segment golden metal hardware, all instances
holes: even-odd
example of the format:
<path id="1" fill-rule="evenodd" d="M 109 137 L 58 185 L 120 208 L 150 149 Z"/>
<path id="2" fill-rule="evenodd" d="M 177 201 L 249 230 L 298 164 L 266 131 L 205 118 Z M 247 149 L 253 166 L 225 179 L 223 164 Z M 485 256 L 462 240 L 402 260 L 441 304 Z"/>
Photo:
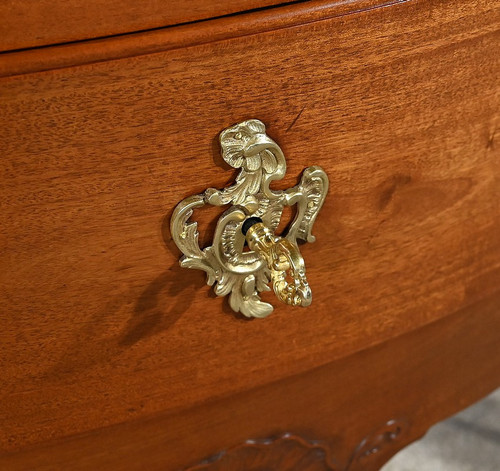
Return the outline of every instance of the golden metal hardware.
<path id="1" fill-rule="evenodd" d="M 285 303 L 296 306 L 307 306 L 311 304 L 312 294 L 305 276 L 305 265 L 297 244 L 297 239 L 313 243 L 312 226 L 328 192 L 328 176 L 319 166 L 305 168 L 299 184 L 286 190 L 272 190 L 269 186 L 272 181 L 283 178 L 286 171 L 286 162 L 280 147 L 265 132 L 265 126 L 260 120 L 252 119 L 230 127 L 221 132 L 220 137 L 223 158 L 232 167 L 241 169 L 233 185 L 221 190 L 209 188 L 202 194 L 191 196 L 180 202 L 175 209 L 171 221 L 171 236 L 183 254 L 179 264 L 184 267 L 202 269 L 207 273 L 207 284 L 214 285 L 214 291 L 219 296 L 230 295 L 229 300 L 232 309 L 249 317 L 266 317 L 273 311 L 273 306 L 260 300 L 259 293 L 270 289 L 267 283 L 271 282 L 276 296 Z M 188 221 L 195 208 L 200 208 L 206 204 L 218 206 L 232 204 L 218 220 L 212 245 L 201 250 L 198 244 L 197 223 Z M 297 205 L 296 215 L 284 238 L 275 235 L 284 207 Z M 245 252 L 245 243 L 250 250 Z"/>
<path id="2" fill-rule="evenodd" d="M 311 304 L 312 298 L 312 294 L 305 276 L 305 268 L 304 261 L 296 245 L 292 243 L 287 239 L 275 236 L 271 230 L 262 223 L 256 223 L 249 228 L 246 237 L 249 248 L 260 254 L 266 261 L 270 272 L 272 285 L 275 293 L 282 302 L 295 306 L 301 306 L 305 307 Z"/>

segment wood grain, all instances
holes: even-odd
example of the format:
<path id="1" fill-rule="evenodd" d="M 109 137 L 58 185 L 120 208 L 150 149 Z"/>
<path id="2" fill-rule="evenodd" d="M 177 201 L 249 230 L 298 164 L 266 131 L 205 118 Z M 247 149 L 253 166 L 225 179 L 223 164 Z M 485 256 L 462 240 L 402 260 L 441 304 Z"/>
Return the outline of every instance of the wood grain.
<path id="1" fill-rule="evenodd" d="M 80 452 L 82 466 L 87 462 L 83 450 L 96 444 L 100 429 L 112 430 L 109 440 L 123 439 L 145 449 L 141 459 L 155 469 L 184 465 L 250 437 L 269 436 L 270 423 L 286 432 L 288 412 L 281 408 L 281 422 L 269 411 L 279 400 L 236 402 L 227 409 L 246 416 L 236 434 L 235 417 L 199 415 L 191 408 L 235 395 L 277 381 L 271 390 L 283 397 L 288 378 L 337 361 L 327 387 L 309 377 L 301 387 L 311 388 L 309 405 L 289 423 L 315 437 L 337 432 L 338 448 L 353 451 L 363 426 L 384 424 L 396 412 L 413 415 L 430 409 L 432 421 L 455 410 L 460 400 L 451 383 L 465 390 L 463 406 L 500 383 L 489 367 L 497 364 L 500 269 L 500 163 L 497 136 L 499 101 L 498 2 L 421 1 L 338 16 L 304 25 L 129 58 L 1 79 L 0 136 L 2 141 L 0 215 L 1 372 L 0 443 L 5 452 L 37 451 L 18 459 L 21 467 L 49 441 L 62 439 L 60 461 L 76 454 L 69 436 L 87 433 Z M 224 127 L 250 117 L 262 119 L 287 156 L 288 172 L 280 186 L 291 186 L 305 166 L 320 165 L 329 173 L 331 190 L 315 227 L 317 242 L 302 248 L 315 301 L 306 311 L 280 306 L 267 320 L 247 321 L 233 315 L 225 301 L 213 298 L 200 272 L 178 268 L 178 254 L 166 229 L 173 207 L 185 196 L 229 183 L 235 176 L 218 155 L 216 136 Z M 403 359 L 418 368 L 430 368 L 428 376 L 419 370 L 401 385 L 404 370 L 393 377 L 368 360 L 374 374 L 365 376 L 363 351 L 436 322 L 470 306 L 467 316 L 452 327 L 462 333 L 443 342 L 446 369 L 467 338 L 462 328 L 480 330 L 471 339 L 473 366 L 462 351 L 463 378 L 453 376 L 430 402 L 403 399 L 414 378 L 444 382 L 424 334 L 413 337 L 429 356 L 427 364 L 395 347 L 391 362 Z M 361 391 L 371 414 L 357 426 L 346 423 L 347 410 L 361 403 Z M 314 426 L 304 418 L 319 416 L 321 399 L 331 393 L 329 421 Z M 122 445 L 106 455 L 88 450 L 93 464 L 127 457 Z M 159 435 L 172 446 L 165 451 L 148 449 L 160 426 L 169 429 Z M 357 361 L 355 381 L 346 386 L 340 371 Z M 202 233 L 212 228 L 216 212 L 200 214 Z M 453 400 L 449 409 L 435 410 L 445 396 Z M 432 338 L 432 343 L 449 330 L 446 323 Z M 262 416 L 258 425 L 247 418 L 250 412 Z M 150 429 L 146 424 L 157 417 L 161 424 Z M 425 413 L 415 431 L 427 425 Z M 482 318 L 488 329 L 474 323 Z"/>
<path id="2" fill-rule="evenodd" d="M 121 35 L 109 38 L 66 44 L 54 47 L 11 52 L 0 54 L 0 77 L 68 67 L 81 64 L 85 64 L 170 50 L 266 32 L 270 32 L 354 13 L 367 12 L 373 9 L 385 8 L 411 0 L 358 0 L 346 2 L 339 0 L 315 0 L 244 14 L 169 28 L 165 28 L 134 34 Z M 464 11 L 468 7 L 463 6 Z"/>
<path id="3" fill-rule="evenodd" d="M 0 466 L 11 471 L 69 469 L 80 471 L 96 469 L 139 471 L 173 470 L 196 467 L 215 454 L 227 450 L 235 459 L 224 464 L 223 458 L 206 470 L 236 471 L 239 458 L 246 459 L 249 449 L 240 446 L 247 439 L 260 439 L 292 430 L 306 441 L 319 441 L 320 463 L 326 463 L 337 471 L 375 471 L 397 451 L 426 432 L 428 427 L 485 395 L 500 382 L 500 357 L 498 350 L 498 326 L 500 322 L 499 293 L 450 316 L 384 343 L 304 373 L 176 414 L 159 414 L 108 427 L 75 437 L 68 437 L 15 453 L 0 455 Z M 388 418 L 407 425 L 393 441 L 388 441 L 375 453 L 363 454 L 364 445 L 385 429 Z M 273 459 L 281 461 L 281 471 L 294 459 L 276 452 Z M 257 454 L 256 459 L 264 458 L 262 454 Z"/>
<path id="4" fill-rule="evenodd" d="M 138 2 L 131 0 L 87 0 L 83 2 L 76 0 L 5 0 L 0 3 L 0 51 L 16 50 L 109 36 L 158 28 L 233 14 L 239 12 L 276 5 L 284 2 L 280 0 L 224 0 L 215 2 L 207 0 L 190 0 L 188 4 L 177 0 L 150 0 Z"/>

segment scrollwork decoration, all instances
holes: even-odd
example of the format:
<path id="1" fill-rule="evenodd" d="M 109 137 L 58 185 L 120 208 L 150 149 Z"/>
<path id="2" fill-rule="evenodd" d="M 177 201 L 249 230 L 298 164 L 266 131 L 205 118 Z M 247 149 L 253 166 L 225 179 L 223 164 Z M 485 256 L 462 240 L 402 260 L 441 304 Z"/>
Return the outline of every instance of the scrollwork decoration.
<path id="1" fill-rule="evenodd" d="M 328 191 L 328 177 L 320 167 L 310 167 L 305 170 L 299 184 L 286 190 L 275 191 L 270 188 L 270 182 L 283 178 L 286 171 L 286 163 L 282 150 L 266 133 L 265 125 L 257 119 L 251 119 L 228 128 L 219 135 L 223 159 L 232 167 L 240 170 L 233 185 L 220 190 L 209 187 L 203 194 L 191 196 L 183 200 L 175 209 L 171 221 L 171 233 L 174 241 L 183 254 L 180 263 L 183 267 L 200 269 L 206 272 L 208 285 L 214 286 L 214 293 L 219 296 L 229 295 L 229 302 L 232 309 L 248 317 L 264 318 L 273 311 L 273 306 L 261 300 L 259 293 L 270 290 L 268 284 L 272 278 L 286 279 L 286 275 L 272 273 L 273 267 L 269 265 L 269 258 L 254 250 L 245 251 L 246 238 L 242 231 L 243 224 L 249 218 L 257 218 L 273 234 L 277 229 L 285 206 L 297 206 L 296 215 L 285 237 L 288 242 L 279 244 L 279 247 L 289 247 L 285 243 L 291 244 L 293 253 L 287 257 L 291 261 L 301 259 L 297 244 L 298 239 L 313 243 L 312 227 Z M 213 244 L 203 249 L 199 248 L 196 222 L 189 221 L 194 209 L 200 208 L 207 204 L 216 206 L 231 205 L 221 216 L 216 226 Z M 284 295 L 278 297 L 291 304 L 307 305 L 308 287 L 303 263 L 298 263 L 300 270 L 291 271 L 293 281 L 279 284 L 286 290 L 294 292 L 294 296 Z M 285 271 L 290 264 L 282 260 L 290 251 L 285 250 L 283 254 L 278 254 Z M 278 284 L 273 283 L 275 291 Z"/>

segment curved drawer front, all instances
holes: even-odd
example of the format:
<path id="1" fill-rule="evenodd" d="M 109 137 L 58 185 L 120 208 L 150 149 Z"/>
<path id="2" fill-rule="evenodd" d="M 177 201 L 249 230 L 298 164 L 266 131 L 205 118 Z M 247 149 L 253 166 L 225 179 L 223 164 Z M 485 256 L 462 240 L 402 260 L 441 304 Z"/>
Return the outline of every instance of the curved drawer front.
<path id="1" fill-rule="evenodd" d="M 500 244 L 499 234 L 500 161 L 494 137 L 498 119 L 498 58 L 494 7 L 478 0 L 472 9 L 447 0 L 431 11 L 427 1 L 357 11 L 304 25 L 163 52 L 5 78 L 0 81 L 2 145 L 0 200 L 2 331 L 2 381 L 9 400 L 1 403 L 6 450 L 14 451 L 48 440 L 144 417 L 183 409 L 310 370 L 428 324 L 494 294 L 499 282 Z M 275 304 L 274 315 L 262 320 L 248 320 L 233 313 L 226 300 L 214 297 L 199 271 L 179 268 L 180 253 L 172 240 L 168 225 L 174 208 L 186 196 L 229 185 L 237 174 L 221 158 L 217 140 L 220 130 L 254 116 L 262 121 L 287 157 L 287 174 L 271 186 L 290 189 L 306 166 L 320 165 L 330 177 L 330 189 L 314 227 L 317 242 L 301 246 L 315 302 L 307 309 Z M 195 210 L 202 247 L 210 244 L 220 208 Z M 175 457 L 172 467 L 194 461 Z"/>
<path id="2" fill-rule="evenodd" d="M 0 26 L 0 51 L 9 51 L 51 45 L 131 33 L 216 18 L 256 9 L 267 8 L 281 4 L 281 0 L 224 0 L 217 2 L 205 0 L 190 0 L 188 7 L 185 2 L 173 0 L 166 1 L 154 0 L 138 3 L 131 0 L 88 0 L 84 3 L 74 0 L 51 1 L 47 0 L 18 0 L 0 3 L 0 16 L 3 20 Z"/>

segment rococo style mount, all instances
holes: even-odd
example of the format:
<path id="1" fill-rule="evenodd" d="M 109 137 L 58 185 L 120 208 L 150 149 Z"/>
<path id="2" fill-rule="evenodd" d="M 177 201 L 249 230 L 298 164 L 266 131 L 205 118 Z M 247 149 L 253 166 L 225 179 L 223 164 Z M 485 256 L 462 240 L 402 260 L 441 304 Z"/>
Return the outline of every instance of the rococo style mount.
<path id="1" fill-rule="evenodd" d="M 275 293 L 281 301 L 294 306 L 309 306 L 313 298 L 305 274 L 305 265 L 297 244 L 298 239 L 313 243 L 312 226 L 328 192 L 328 178 L 323 169 L 317 166 L 309 167 L 304 170 L 299 184 L 286 190 L 272 190 L 269 185 L 272 181 L 282 179 L 286 171 L 286 163 L 282 150 L 266 133 L 265 125 L 257 119 L 251 119 L 232 126 L 221 132 L 220 139 L 223 160 L 234 168 L 241 169 L 234 184 L 221 190 L 208 188 L 204 193 L 187 197 L 176 206 L 171 219 L 171 236 L 184 255 L 180 261 L 182 267 L 201 269 L 207 273 L 207 284 L 214 285 L 214 291 L 219 297 L 228 295 L 231 309 L 248 317 L 266 318 L 273 310 L 272 305 L 261 300 L 258 293 L 270 290 L 268 283 L 272 284 Z M 197 223 L 189 221 L 194 209 L 199 208 L 207 204 L 218 206 L 232 205 L 221 216 L 217 222 L 212 245 L 201 250 L 198 243 Z M 285 206 L 297 205 L 295 218 L 283 237 L 275 236 Z"/>

